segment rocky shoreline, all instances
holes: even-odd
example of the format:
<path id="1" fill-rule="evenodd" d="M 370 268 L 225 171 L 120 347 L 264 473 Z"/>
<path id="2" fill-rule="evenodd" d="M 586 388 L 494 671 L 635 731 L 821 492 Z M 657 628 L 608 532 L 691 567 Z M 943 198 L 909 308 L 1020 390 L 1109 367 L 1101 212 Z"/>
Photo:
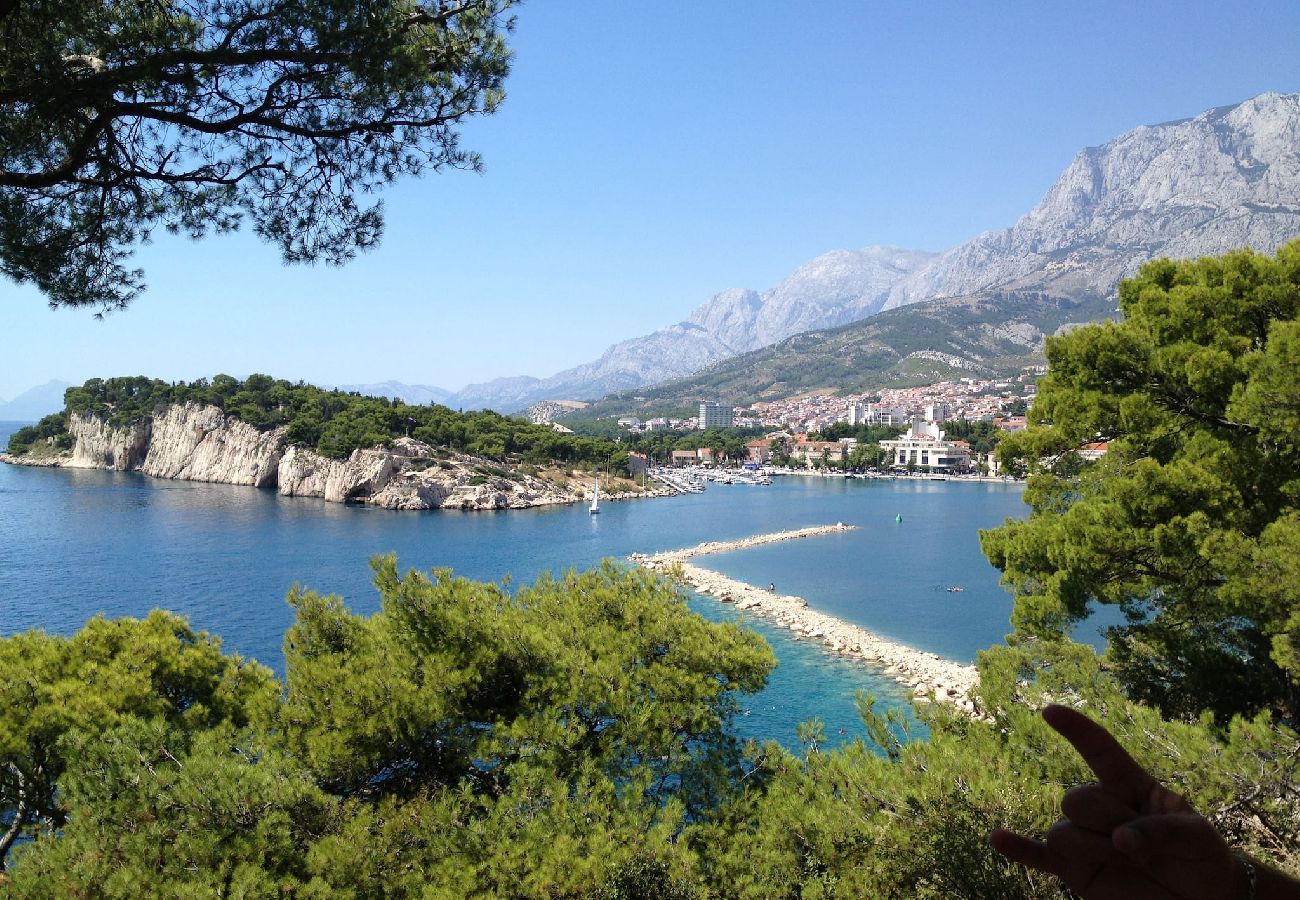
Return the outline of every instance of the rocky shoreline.
<path id="1" fill-rule="evenodd" d="M 354 450 L 346 459 L 332 459 L 305 448 L 287 444 L 285 427 L 262 431 L 213 406 L 187 403 L 170 406 L 139 423 L 116 428 L 93 416 L 70 415 L 67 428 L 74 441 L 71 450 L 34 453 L 18 457 L 0 454 L 0 462 L 28 466 L 84 468 L 136 471 L 152 477 L 251 486 L 276 490 L 283 496 L 320 497 L 329 502 L 360 503 L 396 510 L 460 509 L 465 510 L 517 509 L 577 503 L 590 499 L 590 486 L 565 477 L 549 479 L 505 467 L 501 463 L 431 446 L 410 438 L 396 438 L 390 447 Z M 675 495 L 670 489 L 654 488 L 644 492 L 612 491 L 601 498 L 606 501 Z"/>
<path id="2" fill-rule="evenodd" d="M 690 548 L 654 554 L 632 554 L 630 562 L 679 579 L 696 591 L 752 612 L 777 625 L 823 643 L 833 652 L 858 660 L 910 688 L 915 700 L 946 702 L 972 715 L 980 714 L 970 694 L 979 681 L 975 667 L 957 662 L 883 638 L 867 630 L 810 608 L 805 598 L 779 594 L 711 571 L 685 560 L 698 556 L 747 548 L 775 542 L 851 530 L 856 526 L 837 524 L 762 535 L 729 542 L 707 542 Z"/>

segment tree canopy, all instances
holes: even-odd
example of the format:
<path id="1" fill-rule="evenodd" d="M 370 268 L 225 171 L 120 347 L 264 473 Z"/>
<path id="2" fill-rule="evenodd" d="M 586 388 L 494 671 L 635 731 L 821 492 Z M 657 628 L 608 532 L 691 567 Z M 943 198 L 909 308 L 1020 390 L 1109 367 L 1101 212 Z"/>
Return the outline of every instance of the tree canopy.
<path id="1" fill-rule="evenodd" d="M 1133 694 L 1172 715 L 1191 716 L 1210 710 L 1224 722 L 1233 714 L 1266 710 L 1293 722 L 1300 707 L 1300 383 L 1300 242 L 1291 242 L 1271 258 L 1247 250 L 1188 262 L 1154 261 L 1119 287 L 1124 321 L 1083 327 L 1048 341 L 1049 370 L 1030 413 L 1032 428 L 1001 443 L 1003 459 L 1033 470 L 1026 496 L 1032 516 L 983 535 L 984 549 L 1017 595 L 1013 621 L 1018 636 L 1056 640 L 1088 613 L 1090 603 L 1117 604 L 1127 616 L 1127 624 L 1111 630 L 1107 659 Z M 1081 447 L 1107 441 L 1108 451 L 1095 464 L 1080 460 Z"/>
<path id="2" fill-rule="evenodd" d="M 1006 862 L 985 841 L 993 825 L 1040 833 L 1055 819 L 1061 790 L 1087 777 L 1083 762 L 1063 748 L 1034 710 L 1049 698 L 1074 697 L 1127 744 L 1146 768 L 1191 799 L 1233 843 L 1292 872 L 1300 868 L 1300 790 L 1294 778 L 1296 734 L 1264 714 L 1220 729 L 1163 719 L 1156 710 L 1131 702 L 1088 647 L 1059 643 L 995 649 L 981 656 L 980 721 L 937 707 L 924 714 L 929 738 L 914 742 L 864 696 L 862 739 L 830 752 L 819 748 L 817 722 L 802 730 L 808 749 L 800 756 L 776 744 L 741 743 L 732 726 L 739 696 L 761 688 L 775 660 L 760 637 L 734 623 L 712 624 L 691 613 L 668 582 L 610 565 L 518 587 L 466 581 L 442 570 L 403 573 L 391 556 L 374 560 L 379 612 L 355 615 L 336 597 L 295 588 L 283 684 L 162 612 L 142 621 L 97 619 L 70 639 L 33 632 L 0 640 L 0 827 L 20 839 L 0 848 L 0 896 L 487 897 L 591 898 L 952 897 L 1049 898 L 1066 896 L 1052 880 Z"/>
<path id="3" fill-rule="evenodd" d="M 512 0 L 186 0 L 167 4 L 143 4 L 121 0 L 62 0 L 38 4 L 0 0 L 0 31 L 5 52 L 0 58 L 0 272 L 20 282 L 33 282 L 55 306 L 85 306 L 104 311 L 126 306 L 143 288 L 142 272 L 126 267 L 133 248 L 158 227 L 195 237 L 235 229 L 248 217 L 258 235 L 279 246 L 285 260 L 341 263 L 379 241 L 383 224 L 381 204 L 362 199 L 398 177 L 446 167 L 479 167 L 479 156 L 460 147 L 456 126 L 469 116 L 492 112 L 502 100 L 510 54 L 504 39 Z"/>

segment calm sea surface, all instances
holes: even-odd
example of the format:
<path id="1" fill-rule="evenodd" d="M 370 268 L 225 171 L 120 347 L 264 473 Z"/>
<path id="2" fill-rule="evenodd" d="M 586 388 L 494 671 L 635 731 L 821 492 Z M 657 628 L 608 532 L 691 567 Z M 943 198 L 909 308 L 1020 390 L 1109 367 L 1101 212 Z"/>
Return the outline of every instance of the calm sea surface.
<path id="1" fill-rule="evenodd" d="M 531 580 L 542 571 L 588 566 L 597 560 L 838 521 L 860 526 L 854 531 L 703 558 L 698 563 L 741 579 L 803 596 L 811 605 L 894 639 L 962 661 L 971 661 L 978 649 L 1000 641 L 1008 630 L 1009 600 L 979 550 L 977 531 L 1025 514 L 1019 486 L 952 482 L 876 481 L 787 477 L 768 487 L 711 485 L 703 495 L 605 504 L 597 517 L 581 506 L 498 512 L 397 512 L 291 497 L 246 487 L 157 480 L 130 473 L 0 466 L 0 634 L 35 628 L 70 634 L 96 613 L 139 616 L 158 606 L 186 615 L 194 626 L 222 636 L 225 646 L 282 671 L 281 641 L 292 615 L 283 597 L 294 582 L 344 597 L 352 610 L 369 614 L 379 607 L 366 561 L 374 554 L 396 551 L 401 567 L 450 567 L 467 578 Z M 895 683 L 750 618 L 781 661 L 765 692 L 746 700 L 741 732 L 795 746 L 794 725 L 819 715 L 833 744 L 861 733 L 852 698 L 858 689 L 874 693 L 888 706 L 902 705 L 906 697 Z M 698 597 L 692 607 L 713 620 L 735 614 L 729 607 Z M 0 447 L 14 426 L 0 423 Z"/>

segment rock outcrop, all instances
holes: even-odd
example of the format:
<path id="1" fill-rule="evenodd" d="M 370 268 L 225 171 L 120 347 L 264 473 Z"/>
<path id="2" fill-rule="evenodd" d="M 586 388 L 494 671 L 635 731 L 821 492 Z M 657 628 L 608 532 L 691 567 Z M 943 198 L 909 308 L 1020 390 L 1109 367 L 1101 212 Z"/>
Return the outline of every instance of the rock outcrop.
<path id="1" fill-rule="evenodd" d="M 276 484 L 282 452 L 284 428 L 264 432 L 236 418 L 226 416 L 218 407 L 187 403 L 168 408 L 163 414 L 153 417 L 146 455 L 138 467 L 143 474 L 163 478 L 270 487 Z"/>
<path id="2" fill-rule="evenodd" d="M 1178 259 L 1220 254 L 1244 246 L 1269 254 L 1300 231 L 1300 95 L 1266 93 L 1236 105 L 1209 110 L 1189 119 L 1136 128 L 1102 145 L 1082 150 L 1038 204 L 1009 229 L 987 232 L 943 254 L 893 286 L 883 310 L 938 297 L 966 296 L 989 290 L 1030 290 L 1068 297 L 1111 294 L 1121 279 L 1133 275 L 1143 262 L 1162 256 Z"/>
<path id="3" fill-rule="evenodd" d="M 124 471 L 138 469 L 145 459 L 149 447 L 151 430 L 148 422 L 121 428 L 110 426 L 103 420 L 90 416 L 72 415 L 67 426 L 75 442 L 69 457 L 62 464 L 71 468 L 100 468 Z"/>
<path id="4" fill-rule="evenodd" d="M 398 438 L 389 448 L 357 449 L 346 459 L 329 459 L 309 449 L 285 444 L 285 429 L 260 430 L 216 407 L 189 403 L 167 407 L 141 422 L 118 428 L 92 416 L 70 416 L 69 429 L 75 445 L 66 453 L 29 459 L 6 457 L 3 461 L 22 464 L 136 471 L 155 477 L 275 488 L 283 496 L 320 497 L 327 501 L 367 503 L 395 510 L 460 509 L 513 509 L 578 502 L 584 493 L 557 487 L 544 479 L 502 468 L 494 462 L 434 448 L 410 438 Z"/>

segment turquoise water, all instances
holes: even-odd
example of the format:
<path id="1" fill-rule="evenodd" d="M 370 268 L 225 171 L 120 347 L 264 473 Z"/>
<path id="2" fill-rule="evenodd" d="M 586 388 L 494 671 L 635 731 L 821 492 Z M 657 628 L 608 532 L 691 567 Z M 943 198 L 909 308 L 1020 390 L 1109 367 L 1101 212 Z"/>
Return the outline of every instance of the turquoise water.
<path id="1" fill-rule="evenodd" d="M 366 560 L 374 554 L 395 551 L 403 567 L 447 566 L 470 578 L 530 580 L 542 571 L 589 565 L 601 559 L 837 521 L 859 524 L 860 530 L 699 559 L 700 563 L 755 583 L 775 581 L 783 592 L 802 594 L 816 607 L 896 639 L 962 660 L 1003 637 L 1011 602 L 997 585 L 997 573 L 979 555 L 976 531 L 1023 514 L 1018 486 L 961 483 L 785 478 L 770 486 L 712 486 L 702 495 L 607 504 L 593 517 L 581 505 L 520 511 L 403 513 L 289 497 L 245 487 L 159 480 L 128 473 L 0 466 L 0 633 L 37 628 L 69 634 L 95 613 L 139 616 L 158 606 L 187 615 L 194 626 L 221 635 L 226 647 L 282 669 L 281 640 L 292 614 L 283 596 L 294 582 L 342 596 L 355 611 L 370 613 L 378 607 Z M 781 662 L 764 693 L 746 699 L 740 732 L 793 745 L 795 724 L 821 716 L 832 744 L 862 733 L 851 698 L 858 689 L 877 694 L 887 706 L 904 705 L 905 695 L 895 683 L 758 621 L 750 621 L 772 644 Z M 714 620 L 735 613 L 711 599 L 695 598 L 693 608 Z"/>

